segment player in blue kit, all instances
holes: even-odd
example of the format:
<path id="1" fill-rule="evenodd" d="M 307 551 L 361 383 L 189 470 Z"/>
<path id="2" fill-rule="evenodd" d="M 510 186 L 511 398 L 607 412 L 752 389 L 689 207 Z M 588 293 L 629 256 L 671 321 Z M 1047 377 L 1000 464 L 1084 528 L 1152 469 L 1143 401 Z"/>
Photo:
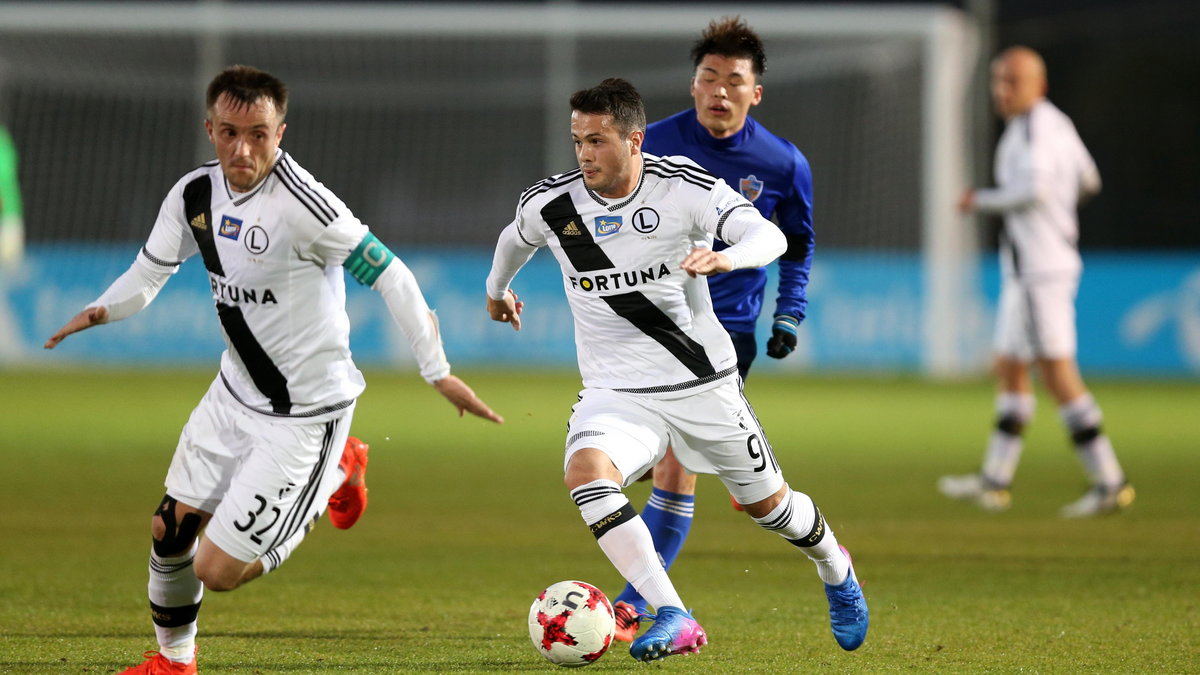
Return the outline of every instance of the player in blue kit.
<path id="1" fill-rule="evenodd" d="M 644 151 L 660 156 L 685 155 L 741 193 L 766 219 L 774 216 L 787 241 L 787 249 L 779 259 L 779 284 L 771 336 L 766 342 L 767 355 L 780 360 L 796 349 L 797 327 L 806 315 L 806 291 L 814 244 L 811 173 L 807 159 L 792 143 L 771 133 L 749 115 L 749 109 L 762 101 L 763 89 L 759 81 L 766 68 L 762 39 L 739 17 L 728 17 L 712 22 L 691 49 L 695 69 L 689 86 L 695 106 L 647 126 Z M 665 565 L 669 567 L 683 546 L 692 522 L 696 479 L 669 452 L 653 471 L 653 491 L 642 513 Z M 767 280 L 765 268 L 738 269 L 708 278 L 714 311 L 734 343 L 739 374 L 744 382 L 757 352 L 755 327 L 763 306 Z M 616 599 L 617 639 L 631 641 L 639 628 L 638 614 L 646 610 L 646 602 L 629 584 Z M 724 250 L 726 243 L 716 239 L 714 250 Z"/>

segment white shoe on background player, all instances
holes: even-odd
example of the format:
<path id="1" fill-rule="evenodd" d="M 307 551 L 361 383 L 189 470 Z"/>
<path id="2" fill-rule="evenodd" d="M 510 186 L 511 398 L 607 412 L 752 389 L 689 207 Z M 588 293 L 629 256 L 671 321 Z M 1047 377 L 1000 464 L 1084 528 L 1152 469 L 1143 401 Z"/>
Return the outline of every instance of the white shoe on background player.
<path id="1" fill-rule="evenodd" d="M 1063 507 L 1060 511 L 1060 517 L 1069 519 L 1093 517 L 1116 512 L 1129 507 L 1135 499 L 1134 489 L 1127 482 L 1117 486 L 1094 485 L 1079 499 Z"/>
<path id="2" fill-rule="evenodd" d="M 1007 487 L 999 486 L 987 480 L 979 472 L 970 474 L 941 476 L 938 482 L 938 489 L 944 496 L 954 499 L 973 502 L 982 509 L 991 512 L 1001 512 L 1007 510 L 1011 504 L 1011 496 Z"/>

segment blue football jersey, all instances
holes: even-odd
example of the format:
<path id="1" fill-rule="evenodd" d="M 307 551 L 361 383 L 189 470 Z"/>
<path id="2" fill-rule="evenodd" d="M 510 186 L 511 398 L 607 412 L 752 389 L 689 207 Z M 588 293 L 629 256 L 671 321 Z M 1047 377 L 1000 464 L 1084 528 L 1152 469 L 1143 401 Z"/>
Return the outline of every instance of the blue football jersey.
<path id="1" fill-rule="evenodd" d="M 773 134 L 749 116 L 743 128 L 732 137 L 721 139 L 713 138 L 698 121 L 693 108 L 648 125 L 643 147 L 646 152 L 660 156 L 681 155 L 689 158 L 736 189 L 767 218 L 775 220 L 787 238 L 789 247 L 780 259 L 779 290 L 775 314 L 787 314 L 803 320 L 806 313 L 806 292 L 814 244 L 811 171 L 807 159 L 792 143 Z M 736 270 L 708 278 L 714 308 L 723 326 L 730 331 L 752 332 L 762 308 L 767 275 L 763 268 Z M 724 242 L 716 241 L 716 250 L 724 249 Z"/>

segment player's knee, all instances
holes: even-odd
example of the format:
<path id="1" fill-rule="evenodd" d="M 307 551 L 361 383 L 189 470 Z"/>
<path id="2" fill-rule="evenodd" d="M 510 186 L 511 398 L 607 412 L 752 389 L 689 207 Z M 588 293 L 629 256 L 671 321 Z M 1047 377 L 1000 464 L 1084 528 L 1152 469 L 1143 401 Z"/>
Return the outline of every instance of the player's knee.
<path id="1" fill-rule="evenodd" d="M 1085 445 L 1090 443 L 1102 434 L 1102 428 L 1098 425 L 1093 425 L 1071 431 L 1072 442 L 1077 446 Z"/>
<path id="2" fill-rule="evenodd" d="M 154 553 L 161 557 L 177 556 L 189 550 L 198 534 L 203 519 L 198 513 L 188 512 L 179 517 L 176 508 L 178 502 L 166 494 L 152 517 L 151 527 Z"/>
<path id="3" fill-rule="evenodd" d="M 998 416 L 995 429 L 1010 436 L 1020 436 L 1023 432 L 1026 424 L 1026 420 L 1019 416 L 1014 414 L 1005 414 Z"/>
<path id="4" fill-rule="evenodd" d="M 749 504 L 743 504 L 743 509 L 746 514 L 755 519 L 763 518 L 770 514 L 783 500 L 790 491 L 790 488 L 785 484 L 780 490 L 765 499 Z"/>
<path id="5" fill-rule="evenodd" d="M 607 454 L 600 450 L 592 448 L 585 448 L 574 453 L 569 462 L 564 475 L 564 485 L 571 490 L 598 479 L 612 480 L 620 484 L 623 478 Z"/>

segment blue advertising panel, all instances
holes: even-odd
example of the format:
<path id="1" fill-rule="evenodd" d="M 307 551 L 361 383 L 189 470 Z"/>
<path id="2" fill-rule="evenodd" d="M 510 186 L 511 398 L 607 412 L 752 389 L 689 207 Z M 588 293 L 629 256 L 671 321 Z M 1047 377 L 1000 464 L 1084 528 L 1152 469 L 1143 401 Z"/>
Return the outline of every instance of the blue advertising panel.
<path id="1" fill-rule="evenodd" d="M 47 337 L 94 298 L 130 265 L 140 245 L 120 246 L 31 246 L 21 269 L 0 276 L 0 363 L 11 365 L 90 363 L 129 366 L 215 366 L 223 346 L 204 267 L 198 260 L 185 262 L 149 308 L 132 317 L 70 338 L 51 353 L 40 348 Z M 1156 376 L 1194 376 L 1200 373 L 1200 254 L 1088 254 L 1078 299 L 1079 359 L 1084 371 L 1108 374 Z M 801 327 L 798 351 L 786 360 L 776 361 L 760 354 L 756 371 L 836 370 L 920 372 L 923 362 L 924 273 L 918 255 L 824 252 L 814 264 L 809 291 L 809 316 Z M 561 275 L 549 251 L 539 252 L 513 283 L 525 306 L 521 332 L 491 321 L 484 310 L 484 281 L 491 262 L 490 250 L 446 251 L 399 252 L 416 276 L 440 322 L 447 355 L 455 366 L 505 366 L 572 368 L 576 365 L 573 326 L 563 293 Z M 405 366 L 413 362 L 405 340 L 376 294 L 347 278 L 347 307 L 352 327 L 351 346 L 361 366 Z M 984 255 L 979 264 L 979 315 L 961 318 L 976 325 L 969 331 L 981 373 L 986 367 L 999 278 L 994 255 Z M 760 330 L 761 343 L 768 336 L 775 282 L 772 274 Z"/>

